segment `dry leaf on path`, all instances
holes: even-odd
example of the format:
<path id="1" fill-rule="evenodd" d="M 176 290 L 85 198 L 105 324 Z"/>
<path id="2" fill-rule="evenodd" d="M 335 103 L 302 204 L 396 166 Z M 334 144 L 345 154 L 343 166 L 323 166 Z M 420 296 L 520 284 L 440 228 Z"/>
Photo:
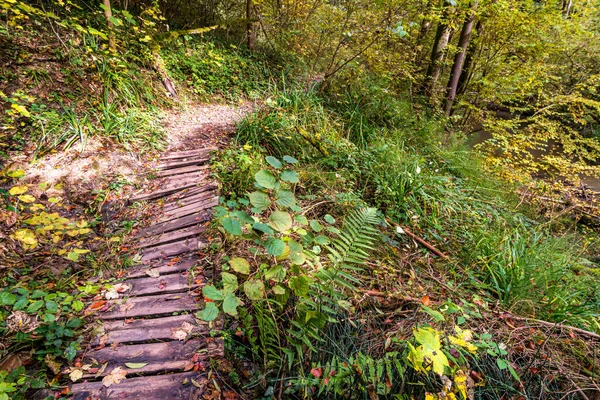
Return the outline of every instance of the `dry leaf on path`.
<path id="1" fill-rule="evenodd" d="M 69 377 L 73 383 L 79 380 L 83 377 L 83 370 L 78 368 L 75 368 L 70 372 Z"/>
<path id="2" fill-rule="evenodd" d="M 186 339 L 192 331 L 194 329 L 194 325 L 188 322 L 183 322 L 182 326 L 176 330 L 172 330 L 172 336 L 173 338 L 181 341 Z"/>
<path id="3" fill-rule="evenodd" d="M 158 268 L 153 268 L 145 271 L 145 273 L 149 276 L 153 278 L 158 278 L 160 275 Z"/>
<path id="4" fill-rule="evenodd" d="M 121 369 L 123 368 L 120 367 L 116 367 L 118 368 L 113 369 L 110 374 L 107 375 L 103 378 L 102 383 L 105 387 L 109 387 L 114 384 L 118 384 L 124 379 L 126 379 L 127 372 Z"/>

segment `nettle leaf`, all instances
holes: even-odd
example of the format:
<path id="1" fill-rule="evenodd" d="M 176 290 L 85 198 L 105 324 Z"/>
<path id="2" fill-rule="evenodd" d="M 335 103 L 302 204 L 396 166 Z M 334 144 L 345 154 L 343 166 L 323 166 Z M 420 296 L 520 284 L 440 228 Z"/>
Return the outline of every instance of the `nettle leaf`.
<path id="1" fill-rule="evenodd" d="M 222 225 L 226 231 L 235 236 L 239 236 L 242 235 L 242 228 L 240 223 L 236 220 L 230 218 L 226 218 L 224 219 L 223 220 Z"/>
<path id="2" fill-rule="evenodd" d="M 284 157 L 283 155 L 283 160 L 288 163 L 291 164 L 295 164 L 299 161 L 293 157 L 286 155 Z"/>
<path id="3" fill-rule="evenodd" d="M 275 232 L 271 227 L 263 223 L 256 223 L 252 225 L 253 229 L 267 234 L 274 234 Z"/>
<path id="4" fill-rule="evenodd" d="M 278 169 L 282 168 L 283 165 L 282 165 L 281 161 L 276 158 L 271 156 L 268 156 L 264 158 L 270 165 L 276 169 Z"/>
<path id="5" fill-rule="evenodd" d="M 262 187 L 269 189 L 273 189 L 277 186 L 277 182 L 275 176 L 270 172 L 265 170 L 261 170 L 256 173 L 255 176 L 256 183 Z"/>
<path id="6" fill-rule="evenodd" d="M 277 231 L 284 232 L 292 228 L 292 218 L 290 214 L 286 212 L 280 211 L 275 211 L 269 216 L 270 226 L 277 230 Z"/>
<path id="7" fill-rule="evenodd" d="M 234 271 L 242 274 L 247 275 L 250 273 L 250 266 L 249 262 L 245 259 L 243 258 L 237 257 L 232 259 L 228 262 Z"/>
<path id="8" fill-rule="evenodd" d="M 203 296 L 211 300 L 220 301 L 218 300 L 223 300 L 224 296 L 222 291 L 217 289 L 216 288 L 216 287 L 212 285 L 208 285 L 203 287 L 202 292 Z"/>
<path id="9" fill-rule="evenodd" d="M 44 307 L 44 301 L 42 300 L 38 300 L 29 305 L 26 310 L 27 313 L 34 313 L 38 311 L 43 305 Z"/>
<path id="10" fill-rule="evenodd" d="M 4 292 L 0 292 L 0 306 L 10 306 L 16 303 L 16 296 L 6 291 L 2 291 Z"/>
<path id="11" fill-rule="evenodd" d="M 261 212 L 269 208 L 271 204 L 271 202 L 268 196 L 265 192 L 259 191 L 255 191 L 248 195 L 250 202 L 252 206 Z"/>
<path id="12" fill-rule="evenodd" d="M 285 244 L 281 239 L 275 238 L 270 238 L 266 240 L 265 244 L 265 248 L 267 252 L 267 253 L 273 256 L 280 256 L 283 252 L 285 248 Z"/>
<path id="13" fill-rule="evenodd" d="M 238 280 L 236 276 L 230 273 L 226 272 L 222 272 L 221 275 L 223 286 L 223 290 L 224 294 L 233 293 L 237 290 L 238 286 Z"/>
<path id="14" fill-rule="evenodd" d="M 205 321 L 213 321 L 218 315 L 219 310 L 218 309 L 216 305 L 212 302 L 208 302 L 205 304 L 205 308 L 197 313 L 197 316 L 201 319 Z"/>
<path id="15" fill-rule="evenodd" d="M 265 292 L 265 288 L 263 282 L 257 279 L 252 279 L 244 282 L 244 291 L 248 298 L 254 301 L 261 300 L 264 296 Z"/>
<path id="16" fill-rule="evenodd" d="M 225 297 L 223 301 L 222 307 L 224 312 L 232 316 L 237 316 L 238 312 L 237 311 L 237 307 L 242 305 L 243 304 L 241 300 L 236 296 L 232 293 L 228 293 Z"/>
<path id="17" fill-rule="evenodd" d="M 290 207 L 297 203 L 294 195 L 291 191 L 287 190 L 278 190 L 276 193 L 276 198 L 277 198 L 276 202 L 279 206 L 286 207 Z"/>
<path id="18" fill-rule="evenodd" d="M 284 170 L 281 174 L 280 176 L 281 180 L 291 183 L 298 183 L 299 181 L 298 173 L 296 171 L 290 170 Z"/>
<path id="19" fill-rule="evenodd" d="M 293 276 L 289 281 L 289 286 L 294 292 L 297 296 L 304 296 L 309 293 L 308 292 L 309 288 L 308 280 L 303 276 Z"/>

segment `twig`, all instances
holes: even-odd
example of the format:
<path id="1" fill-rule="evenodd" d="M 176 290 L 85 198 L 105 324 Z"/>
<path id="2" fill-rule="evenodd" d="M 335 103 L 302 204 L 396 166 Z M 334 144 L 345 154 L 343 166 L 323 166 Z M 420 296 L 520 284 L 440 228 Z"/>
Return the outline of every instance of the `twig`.
<path id="1" fill-rule="evenodd" d="M 567 329 L 595 339 L 600 339 L 600 335 L 583 329 L 563 324 L 559 323 L 553 323 L 545 321 L 532 318 L 524 317 L 520 317 L 509 314 L 509 317 L 514 320 L 518 321 L 531 322 L 546 326 L 553 328 Z"/>
<path id="2" fill-rule="evenodd" d="M 433 245 L 416 235 L 406 228 L 402 228 L 403 232 L 405 233 L 415 241 L 423 246 L 433 253 L 446 260 L 450 260 L 450 258 L 439 250 Z"/>

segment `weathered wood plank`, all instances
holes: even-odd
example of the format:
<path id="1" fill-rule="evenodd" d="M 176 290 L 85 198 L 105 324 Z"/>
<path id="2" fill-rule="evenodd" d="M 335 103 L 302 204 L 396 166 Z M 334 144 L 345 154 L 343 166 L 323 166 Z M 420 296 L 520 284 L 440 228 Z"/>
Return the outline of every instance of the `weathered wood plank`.
<path id="1" fill-rule="evenodd" d="M 192 166 L 184 167 L 171 169 L 163 170 L 156 172 L 156 177 L 165 177 L 177 175 L 181 175 L 195 172 L 202 171 L 209 168 L 209 165 L 202 165 L 198 166 L 194 165 Z"/>
<path id="2" fill-rule="evenodd" d="M 194 296 L 188 293 L 182 293 L 180 294 L 164 294 L 152 296 L 132 297 L 122 300 L 122 299 L 108 302 L 113 306 L 109 311 L 97 314 L 100 320 L 120 319 L 147 316 L 167 315 L 175 312 L 186 311 L 192 311 L 198 309 L 199 305 Z"/>
<path id="3" fill-rule="evenodd" d="M 155 259 L 172 257 L 178 255 L 190 252 L 194 252 L 205 247 L 207 243 L 197 237 L 190 237 L 178 242 L 169 243 L 157 246 L 144 248 L 140 253 L 142 262 L 148 262 Z"/>
<path id="4" fill-rule="evenodd" d="M 163 203 L 160 207 L 160 211 L 164 213 L 181 208 L 182 207 L 201 202 L 216 195 L 215 190 L 208 190 L 194 195 L 189 197 L 184 197 L 171 202 L 167 202 Z"/>
<path id="5" fill-rule="evenodd" d="M 167 160 L 197 156 L 208 154 L 212 151 L 217 150 L 217 147 L 207 147 L 209 148 L 198 149 L 183 151 L 177 151 L 169 152 L 164 154 L 159 158 L 162 160 Z"/>
<path id="6" fill-rule="evenodd" d="M 201 378 L 200 374 L 196 372 L 186 372 L 175 374 L 141 377 L 126 379 L 117 385 L 112 385 L 107 388 L 100 382 L 86 382 L 72 385 L 71 391 L 74 395 L 73 400 L 100 399 L 104 400 L 109 399 L 145 400 L 156 399 L 167 400 L 201 398 L 202 392 L 192 383 L 192 379 L 198 382 L 205 382 L 206 378 Z"/>
<path id="7" fill-rule="evenodd" d="M 198 284 L 190 283 L 190 280 L 188 276 L 184 276 L 180 274 L 171 274 L 173 275 L 160 276 L 157 278 L 148 277 L 144 278 L 131 279 L 124 282 L 132 286 L 131 295 L 139 296 L 144 295 L 166 293 L 172 293 L 188 291 L 198 286 Z"/>
<path id="8" fill-rule="evenodd" d="M 190 237 L 197 236 L 206 230 L 206 227 L 197 227 L 194 226 L 186 228 L 159 235 L 143 238 L 138 242 L 136 246 L 138 249 L 165 244 L 171 242 L 178 241 Z"/>
<path id="9" fill-rule="evenodd" d="M 137 201 L 150 200 L 166 196 L 175 192 L 182 190 L 201 184 L 208 175 L 207 172 L 199 172 L 166 178 L 154 187 L 152 191 L 147 193 L 143 193 L 133 197 L 128 200 L 130 204 Z"/>
<path id="10" fill-rule="evenodd" d="M 150 319 L 107 320 L 102 322 L 102 332 L 104 333 L 97 336 L 92 340 L 92 346 L 97 346 L 101 343 L 108 345 L 115 343 L 137 343 L 149 341 L 167 341 L 175 339 L 174 333 L 179 328 L 184 326 L 184 322 L 193 326 L 189 336 L 207 336 L 210 330 L 208 326 L 208 322 L 198 320 L 191 314 L 186 314 L 182 315 L 172 316 Z"/>
<path id="11" fill-rule="evenodd" d="M 199 202 L 190 204 L 182 207 L 165 212 L 162 217 L 157 220 L 157 223 L 165 222 L 201 211 L 215 207 L 219 204 L 219 196 L 213 196 Z"/>
<path id="12" fill-rule="evenodd" d="M 178 168 L 194 165 L 201 165 L 205 163 L 210 159 L 210 155 L 202 155 L 194 157 L 173 160 L 171 161 L 167 161 L 158 165 L 157 168 L 158 170 L 162 170 Z"/>
<path id="13" fill-rule="evenodd" d="M 174 220 L 161 223 L 158 223 L 142 229 L 138 232 L 137 237 L 142 237 L 160 234 L 192 226 L 197 226 L 209 220 L 211 215 L 211 211 L 203 211 L 201 212 L 190 215 Z"/>
<path id="14" fill-rule="evenodd" d="M 181 272 L 192 268 L 198 261 L 198 257 L 194 257 L 182 259 L 176 262 L 159 260 L 161 261 L 159 262 L 144 264 L 139 264 L 133 267 L 133 268 L 129 273 L 127 277 L 132 278 L 146 277 L 149 275 L 145 272 L 150 269 L 155 269 L 159 272 L 160 276 Z"/>

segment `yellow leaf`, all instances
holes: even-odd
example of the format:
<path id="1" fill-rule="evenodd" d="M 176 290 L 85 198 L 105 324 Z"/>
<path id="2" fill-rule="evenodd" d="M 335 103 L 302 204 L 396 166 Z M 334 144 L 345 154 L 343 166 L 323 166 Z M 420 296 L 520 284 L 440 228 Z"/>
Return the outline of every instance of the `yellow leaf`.
<path id="1" fill-rule="evenodd" d="M 79 234 L 83 235 L 89 233 L 91 230 L 89 228 L 85 228 L 83 229 L 79 229 Z"/>
<path id="2" fill-rule="evenodd" d="M 17 112 L 23 116 L 28 117 L 30 117 L 30 114 L 28 110 L 23 106 L 16 104 L 12 104 L 11 107 L 13 109 Z"/>
<path id="3" fill-rule="evenodd" d="M 456 386 L 456 387 L 461 394 L 463 399 L 467 400 L 467 388 L 466 381 L 467 379 L 465 374 L 464 371 L 460 370 L 458 371 L 457 371 L 454 377 L 454 382 Z"/>
<path id="4" fill-rule="evenodd" d="M 26 193 L 28 190 L 29 189 L 25 186 L 14 186 L 9 190 L 9 194 L 13 196 L 20 195 Z"/>
<path id="5" fill-rule="evenodd" d="M 67 234 L 68 235 L 72 237 L 77 236 L 79 234 L 79 230 L 70 230 L 66 232 Z"/>
<path id="6" fill-rule="evenodd" d="M 81 369 L 77 368 L 76 367 L 69 375 L 69 376 L 72 382 L 75 382 L 79 380 L 83 377 L 83 372 Z"/>
<path id="7" fill-rule="evenodd" d="M 17 240 L 26 245 L 34 247 L 37 246 L 38 243 L 36 238 L 34 232 L 29 229 L 20 229 L 15 232 L 14 236 Z"/>
<path id="8" fill-rule="evenodd" d="M 35 201 L 36 200 L 34 196 L 30 195 L 20 195 L 22 196 L 18 196 L 19 200 L 20 200 L 25 203 L 31 203 Z"/>
<path id="9" fill-rule="evenodd" d="M 77 222 L 76 221 L 76 226 L 79 228 L 84 228 L 88 226 L 87 221 L 82 220 Z"/>

